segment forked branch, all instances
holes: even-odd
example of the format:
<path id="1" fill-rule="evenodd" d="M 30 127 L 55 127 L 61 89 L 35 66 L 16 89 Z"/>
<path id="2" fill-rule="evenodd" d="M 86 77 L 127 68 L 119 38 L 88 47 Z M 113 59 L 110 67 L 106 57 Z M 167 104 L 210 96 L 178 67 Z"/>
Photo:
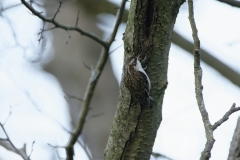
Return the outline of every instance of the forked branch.
<path id="1" fill-rule="evenodd" d="M 1 127 L 6 137 L 7 138 L 0 138 L 0 141 L 3 141 L 8 142 L 13 149 L 13 153 L 14 152 L 19 155 L 25 160 L 28 160 L 28 158 L 29 160 L 31 153 L 28 157 L 27 154 L 23 152 L 19 149 L 17 149 L 17 148 L 13 143 L 9 137 L 7 131 L 5 129 L 4 124 L 0 123 L 0 127 Z"/>
<path id="2" fill-rule="evenodd" d="M 79 136 L 81 135 L 83 127 L 85 123 L 86 117 L 88 113 L 90 103 L 97 83 L 100 76 L 107 61 L 109 55 L 109 51 L 110 47 L 114 40 L 119 26 L 121 23 L 122 18 L 123 14 L 125 8 L 126 0 L 122 0 L 121 6 L 118 12 L 116 22 L 114 28 L 110 37 L 106 42 L 104 42 L 106 45 L 103 49 L 99 59 L 95 68 L 90 70 L 92 73 L 87 86 L 83 99 L 82 108 L 80 116 L 76 129 L 72 135 L 66 148 L 67 160 L 73 160 L 74 151 L 73 147 L 74 145 L 77 141 Z"/>
<path id="3" fill-rule="evenodd" d="M 61 24 L 55 20 L 56 17 L 60 10 L 61 5 L 62 3 L 60 2 L 59 6 L 52 18 L 48 18 L 43 15 L 42 12 L 39 12 L 33 8 L 31 4 L 27 3 L 25 0 L 21 0 L 22 4 L 26 6 L 33 14 L 34 15 L 38 17 L 45 22 L 49 22 L 55 26 L 49 29 L 43 29 L 42 32 L 50 30 L 57 28 L 59 28 L 63 29 L 67 31 L 76 31 L 80 33 L 82 35 L 84 35 L 90 38 L 103 46 L 103 49 L 97 63 L 96 67 L 93 69 L 91 69 L 91 73 L 92 73 L 87 86 L 84 96 L 82 100 L 82 109 L 80 115 L 80 116 L 76 129 L 71 135 L 70 139 L 66 148 L 67 159 L 69 160 L 73 160 L 74 152 L 73 146 L 74 146 L 82 132 L 83 127 L 85 123 L 87 114 L 89 109 L 89 107 L 96 85 L 105 65 L 107 61 L 109 55 L 109 51 L 110 47 L 114 40 L 120 24 L 121 24 L 122 19 L 125 6 L 127 0 L 122 0 L 122 2 L 119 10 L 117 16 L 116 22 L 111 35 L 109 39 L 106 41 L 101 40 L 101 39 L 94 35 L 81 29 L 82 28 L 77 27 L 79 18 L 79 11 L 75 26 L 68 26 Z M 68 42 L 69 40 L 70 36 L 68 34 Z"/>
<path id="4" fill-rule="evenodd" d="M 56 17 L 59 12 L 61 5 L 61 1 L 57 10 L 52 18 L 45 17 L 42 13 L 36 10 L 27 2 L 25 0 L 21 0 L 22 4 L 28 8 L 32 13 L 34 15 L 38 17 L 45 22 L 48 22 L 54 25 L 54 28 L 60 28 L 67 31 L 76 31 L 80 33 L 80 34 L 88 37 L 105 47 L 107 46 L 106 42 L 105 42 L 95 35 L 92 34 L 76 26 L 68 26 L 60 23 L 55 20 Z"/>
<path id="5" fill-rule="evenodd" d="M 235 104 L 233 104 L 233 105 L 229 111 L 223 116 L 223 118 L 218 121 L 213 125 L 210 122 L 208 115 L 208 113 L 205 107 L 202 90 L 203 90 L 202 81 L 202 74 L 201 61 L 200 54 L 201 56 L 200 49 L 200 42 L 196 25 L 194 18 L 193 4 L 193 0 L 188 0 L 189 10 L 189 19 L 191 26 L 192 30 L 192 34 L 194 42 L 194 52 L 193 50 L 194 58 L 194 65 L 195 85 L 195 89 L 196 99 L 198 104 L 199 110 L 201 114 L 204 125 L 206 136 L 207 141 L 205 145 L 205 147 L 201 154 L 200 160 L 208 160 L 211 156 L 211 151 L 213 147 L 215 140 L 213 135 L 213 131 L 224 122 L 228 119 L 231 114 L 239 110 L 240 110 L 240 108 L 239 107 L 235 108 Z"/>

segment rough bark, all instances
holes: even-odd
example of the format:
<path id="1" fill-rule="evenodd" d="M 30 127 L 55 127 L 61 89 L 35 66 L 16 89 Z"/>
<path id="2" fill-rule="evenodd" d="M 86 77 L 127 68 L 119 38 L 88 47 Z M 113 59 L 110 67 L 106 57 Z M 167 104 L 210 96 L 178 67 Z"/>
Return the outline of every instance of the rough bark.
<path id="1" fill-rule="evenodd" d="M 184 0 L 132 0 L 130 8 L 127 27 L 123 38 L 125 51 L 124 58 L 126 62 L 127 57 L 136 56 L 142 54 L 146 57 L 147 70 L 146 71 L 151 81 L 152 88 L 150 94 L 155 100 L 152 107 L 142 107 L 139 105 L 135 105 L 134 107 L 130 107 L 131 95 L 122 82 L 120 86 L 120 93 L 115 118 L 105 151 L 105 160 L 129 159 L 148 160 L 152 152 L 152 148 L 155 140 L 156 134 L 162 119 L 162 107 L 164 92 L 167 86 L 167 79 L 168 59 L 174 25 L 179 9 Z"/>
<path id="2" fill-rule="evenodd" d="M 228 160 L 240 160 L 240 118 L 238 118 L 238 120 L 236 128 L 234 132 L 233 138 L 231 144 L 228 157 Z"/>

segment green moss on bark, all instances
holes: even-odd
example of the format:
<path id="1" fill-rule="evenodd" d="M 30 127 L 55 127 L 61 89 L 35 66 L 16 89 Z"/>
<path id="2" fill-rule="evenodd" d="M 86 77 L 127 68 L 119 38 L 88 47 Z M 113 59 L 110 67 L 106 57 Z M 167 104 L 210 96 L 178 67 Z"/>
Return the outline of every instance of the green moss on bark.
<path id="1" fill-rule="evenodd" d="M 162 119 L 162 108 L 164 93 L 167 86 L 167 78 L 168 60 L 169 52 L 173 30 L 173 28 L 179 8 L 183 2 L 179 0 L 131 0 L 131 4 L 129 14 L 127 27 L 123 38 L 125 51 L 124 59 L 125 59 L 131 56 L 135 56 L 140 54 L 146 56 L 146 62 L 148 67 L 146 71 L 151 81 L 152 87 L 150 95 L 154 98 L 155 102 L 152 107 L 142 107 L 138 106 L 129 108 L 131 95 L 123 83 L 120 86 L 120 91 L 115 119 L 112 127 L 107 146 L 105 150 L 105 160 L 116 160 L 120 159 L 125 160 L 149 160 L 152 152 L 152 148 L 155 140 L 156 134 Z"/>

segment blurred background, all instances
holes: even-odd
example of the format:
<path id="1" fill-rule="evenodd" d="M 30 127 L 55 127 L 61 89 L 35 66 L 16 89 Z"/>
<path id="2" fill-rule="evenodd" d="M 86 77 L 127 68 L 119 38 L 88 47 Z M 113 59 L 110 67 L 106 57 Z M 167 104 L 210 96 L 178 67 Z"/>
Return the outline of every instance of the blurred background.
<path id="1" fill-rule="evenodd" d="M 40 34 L 42 27 L 51 29 L 52 25 L 46 24 L 36 17 L 17 0 L 0 0 L 0 123 L 6 122 L 4 126 L 10 138 L 17 148 L 25 149 L 29 155 L 32 150 L 31 159 L 36 160 L 52 160 L 66 157 L 64 149 L 54 146 L 65 146 L 69 138 L 69 132 L 75 129 L 81 108 L 81 99 L 84 94 L 88 80 L 91 74 L 85 65 L 94 67 L 101 52 L 101 46 L 90 39 L 75 32 L 67 32 L 61 29 L 54 29 Z M 179 12 L 174 30 L 173 41 L 170 52 L 168 78 L 169 84 L 165 94 L 163 108 L 163 120 L 160 126 L 153 150 L 175 160 L 189 160 L 198 159 L 205 144 L 205 133 L 195 98 L 193 67 L 193 58 L 191 52 L 193 48 L 190 25 L 188 19 L 188 5 L 184 3 Z M 240 8 L 214 0 L 195 0 L 195 16 L 202 48 L 202 59 L 204 94 L 205 102 L 212 124 L 220 119 L 234 102 L 240 107 L 240 24 L 238 20 L 240 13 Z M 103 154 L 114 117 L 123 62 L 123 48 L 122 35 L 125 29 L 128 11 L 130 3 L 127 3 L 125 14 L 117 35 L 116 39 L 111 48 L 114 52 L 110 54 L 110 58 L 98 83 L 90 106 L 91 108 L 81 137 L 75 147 L 75 159 L 86 160 L 90 157 L 95 160 L 103 160 Z M 70 1 L 65 0 L 57 15 L 56 20 L 63 24 L 74 26 L 79 13 L 78 26 L 106 40 L 110 35 L 114 25 L 116 12 L 120 4 L 120 0 L 86 0 Z M 232 136 L 240 113 L 236 113 L 213 133 L 216 140 L 212 153 L 212 160 L 226 160 Z M 33 7 L 47 16 L 52 17 L 60 4 L 57 0 L 49 1 L 34 1 Z M 7 143 L 0 141 L 0 160 L 19 160 L 20 156 L 12 152 Z M 0 139 L 6 136 L 0 128 Z M 151 157 L 151 159 L 165 159 L 161 157 Z"/>

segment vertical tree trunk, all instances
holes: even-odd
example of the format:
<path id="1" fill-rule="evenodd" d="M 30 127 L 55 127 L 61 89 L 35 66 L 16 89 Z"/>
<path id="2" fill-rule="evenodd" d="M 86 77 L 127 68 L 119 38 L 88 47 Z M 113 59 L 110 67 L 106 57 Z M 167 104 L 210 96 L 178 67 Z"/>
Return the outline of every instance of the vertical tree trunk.
<path id="1" fill-rule="evenodd" d="M 239 116 L 237 123 L 237 125 L 235 129 L 232 141 L 230 147 L 229 151 L 228 160 L 240 160 L 240 118 Z"/>
<path id="2" fill-rule="evenodd" d="M 156 134 L 162 119 L 162 107 L 164 92 L 167 86 L 167 80 L 168 58 L 174 24 L 179 10 L 179 8 L 184 1 L 182 0 L 131 0 L 131 4 L 129 14 L 127 27 L 123 38 L 125 51 L 124 58 L 125 63 L 128 58 L 140 55 L 141 57 L 145 57 L 144 63 L 148 65 L 146 71 L 151 81 L 152 88 L 149 95 L 154 98 L 154 102 L 151 107 L 137 105 L 130 107 L 131 97 L 130 92 L 123 83 L 121 83 L 120 92 L 115 118 L 105 151 L 105 160 L 115 160 L 119 159 L 128 160 L 128 159 L 149 160 L 152 152 L 152 148 L 155 140 Z"/>

